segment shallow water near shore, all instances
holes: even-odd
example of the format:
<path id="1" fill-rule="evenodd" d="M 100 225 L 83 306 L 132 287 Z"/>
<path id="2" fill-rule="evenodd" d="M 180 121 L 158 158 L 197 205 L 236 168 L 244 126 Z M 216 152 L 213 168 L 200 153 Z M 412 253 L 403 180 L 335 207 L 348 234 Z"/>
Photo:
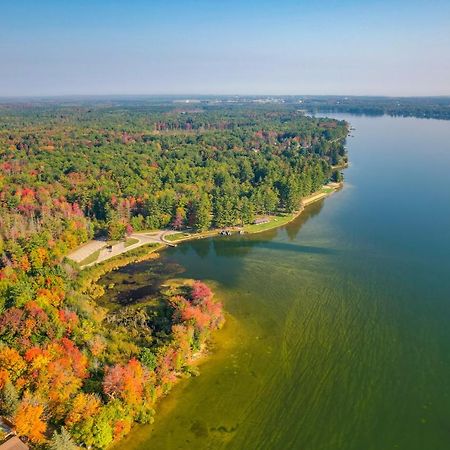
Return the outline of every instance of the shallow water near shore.
<path id="1" fill-rule="evenodd" d="M 301 216 L 285 227 L 255 235 L 224 237 L 188 242 L 162 252 L 159 260 L 131 265 L 107 276 L 105 283 L 117 283 L 107 294 L 135 300 L 152 292 L 153 283 L 172 277 L 195 278 L 212 282 L 217 297 L 222 300 L 228 314 L 226 327 L 215 335 L 214 350 L 200 363 L 201 376 L 182 381 L 159 403 L 154 424 L 137 428 L 118 447 L 132 450 L 157 449 L 223 449 L 379 450 L 390 449 L 419 450 L 442 450 L 450 448 L 450 170 L 450 122 L 423 119 L 333 115 L 348 120 L 356 129 L 348 142 L 350 166 L 345 172 L 345 188 L 323 201 L 309 206 Z"/>

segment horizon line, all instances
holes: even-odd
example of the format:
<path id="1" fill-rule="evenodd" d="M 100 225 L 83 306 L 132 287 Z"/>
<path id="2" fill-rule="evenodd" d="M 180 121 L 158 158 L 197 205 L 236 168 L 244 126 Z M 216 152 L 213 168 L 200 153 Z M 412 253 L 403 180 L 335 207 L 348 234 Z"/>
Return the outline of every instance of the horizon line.
<path id="1" fill-rule="evenodd" d="M 268 97 L 274 98 L 293 97 L 317 97 L 372 98 L 450 98 L 450 94 L 425 94 L 403 95 L 369 94 L 272 94 L 268 93 L 264 94 L 253 93 L 243 94 L 218 94 L 190 93 L 176 94 L 172 93 L 134 94 L 121 94 L 117 93 L 105 94 L 97 94 L 88 93 L 84 94 L 48 94 L 0 95 L 0 100 L 19 99 L 48 99 L 71 98 L 90 98 L 94 97 L 107 98 L 118 97 L 122 98 L 139 97 L 181 97 L 185 98 L 208 97 L 233 97 L 237 98 Z"/>

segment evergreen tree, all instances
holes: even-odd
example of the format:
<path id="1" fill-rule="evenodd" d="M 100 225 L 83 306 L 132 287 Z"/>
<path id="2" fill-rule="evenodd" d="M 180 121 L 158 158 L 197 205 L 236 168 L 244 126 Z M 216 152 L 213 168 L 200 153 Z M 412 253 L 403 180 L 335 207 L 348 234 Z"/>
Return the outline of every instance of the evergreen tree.
<path id="1" fill-rule="evenodd" d="M 252 203 L 247 197 L 243 197 L 240 201 L 240 208 L 239 208 L 241 224 L 243 225 L 246 224 L 251 223 L 254 221 L 255 217 L 255 212 L 254 207 Z"/>
<path id="2" fill-rule="evenodd" d="M 68 431 L 62 426 L 60 433 L 55 431 L 50 441 L 48 446 L 49 450 L 76 450 L 80 448 L 75 444 L 70 435 Z"/>
<path id="3" fill-rule="evenodd" d="M 3 414 L 9 416 L 13 416 L 15 413 L 19 403 L 19 399 L 17 390 L 12 383 L 8 380 L 5 384 L 1 392 L 0 397 L 0 408 Z"/>
<path id="4" fill-rule="evenodd" d="M 264 191 L 264 200 L 263 204 L 264 212 L 269 214 L 275 212 L 276 209 L 279 203 L 279 199 L 277 194 L 271 187 L 267 187 Z"/>
<path id="5" fill-rule="evenodd" d="M 199 231 L 204 231 L 210 228 L 212 219 L 211 216 L 211 202 L 209 199 L 208 195 L 204 194 L 201 198 L 193 202 L 191 206 L 189 221 L 191 225 L 195 229 Z"/>
<path id="6" fill-rule="evenodd" d="M 335 182 L 341 182 L 343 179 L 342 173 L 338 170 L 334 170 L 331 179 Z"/>
<path id="7" fill-rule="evenodd" d="M 298 209 L 300 203 L 301 197 L 301 191 L 299 183 L 295 177 L 291 176 L 286 182 L 280 184 L 279 190 L 280 192 L 280 202 L 287 212 L 291 212 Z"/>

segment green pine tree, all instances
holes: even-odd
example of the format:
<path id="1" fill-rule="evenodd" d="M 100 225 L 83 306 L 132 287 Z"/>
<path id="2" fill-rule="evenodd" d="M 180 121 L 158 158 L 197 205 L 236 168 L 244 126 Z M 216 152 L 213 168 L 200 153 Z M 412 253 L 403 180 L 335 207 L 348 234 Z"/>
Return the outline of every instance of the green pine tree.
<path id="1" fill-rule="evenodd" d="M 19 399 L 17 391 L 13 384 L 9 381 L 7 381 L 4 386 L 1 392 L 0 397 L 0 408 L 3 414 L 8 416 L 12 416 L 15 414 L 19 401 Z"/>
<path id="2" fill-rule="evenodd" d="M 67 430 L 62 426 L 60 433 L 55 431 L 49 443 L 49 450 L 78 450 L 79 448 L 73 441 L 71 436 Z"/>

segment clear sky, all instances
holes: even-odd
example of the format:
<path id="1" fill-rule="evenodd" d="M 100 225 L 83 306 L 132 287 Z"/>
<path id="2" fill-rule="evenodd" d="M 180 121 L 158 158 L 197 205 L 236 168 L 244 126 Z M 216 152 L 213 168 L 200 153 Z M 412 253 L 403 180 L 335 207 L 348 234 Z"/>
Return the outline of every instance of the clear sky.
<path id="1" fill-rule="evenodd" d="M 317 94 L 376 95 L 450 95 L 450 0 L 208 0 L 0 0 L 0 96 L 95 94 Z"/>

